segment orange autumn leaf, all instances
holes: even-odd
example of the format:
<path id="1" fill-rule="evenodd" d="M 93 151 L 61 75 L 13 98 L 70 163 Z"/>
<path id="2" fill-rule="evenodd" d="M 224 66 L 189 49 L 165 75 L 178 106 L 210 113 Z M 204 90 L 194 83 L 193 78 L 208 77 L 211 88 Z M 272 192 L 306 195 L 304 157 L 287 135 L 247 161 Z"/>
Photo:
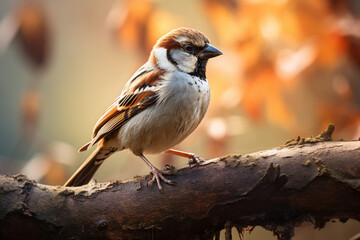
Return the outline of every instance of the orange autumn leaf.
<path id="1" fill-rule="evenodd" d="M 269 121 L 277 125 L 285 128 L 288 129 L 294 126 L 295 120 L 293 113 L 292 113 L 289 108 L 290 107 L 285 104 L 287 102 L 283 98 L 281 94 L 280 89 L 279 87 L 274 87 L 273 92 L 272 94 L 268 94 L 267 96 L 266 103 L 266 111 Z"/>
<path id="2" fill-rule="evenodd" d="M 117 5 L 114 8 L 109 14 L 110 22 L 117 38 L 120 43 L 121 44 L 126 47 L 136 49 L 143 54 L 143 57 L 147 57 L 157 39 L 172 29 L 180 26 L 176 17 L 157 7 L 157 6 L 153 1 L 147 0 L 129 0 L 125 2 L 121 2 Z"/>
<path id="3" fill-rule="evenodd" d="M 21 101 L 21 108 L 23 113 L 23 117 L 28 120 L 25 121 L 34 121 L 35 118 L 36 120 L 38 116 L 40 111 L 40 96 L 38 92 L 31 90 L 29 90 L 23 94 Z"/>
<path id="4" fill-rule="evenodd" d="M 322 127 L 330 123 L 334 123 L 336 127 L 341 130 L 342 128 L 346 133 L 346 135 L 351 136 L 352 139 L 356 139 L 360 138 L 360 109 L 356 106 L 350 102 L 336 101 L 324 101 L 318 105 L 317 112 L 319 121 L 319 125 Z"/>
<path id="5" fill-rule="evenodd" d="M 43 180 L 46 184 L 53 185 L 61 185 L 67 180 L 66 167 L 62 164 L 58 162 L 50 160 L 49 158 L 49 166 L 48 170 L 44 176 Z"/>
<path id="6" fill-rule="evenodd" d="M 18 38 L 19 42 L 26 56 L 35 67 L 43 67 L 48 60 L 49 50 L 49 30 L 48 23 L 42 8 L 38 3 L 34 2 L 27 1 L 22 3 L 18 6 L 17 13 L 17 18 L 19 23 Z"/>
<path id="7" fill-rule="evenodd" d="M 153 4 L 149 1 L 145 0 L 130 0 L 126 1 L 119 1 L 111 10 L 108 15 L 108 22 L 118 41 L 127 47 L 132 48 L 136 48 L 145 49 L 146 47 L 145 41 L 146 29 L 146 23 L 153 8 Z"/>
<path id="8" fill-rule="evenodd" d="M 225 43 L 233 43 L 236 39 L 237 33 L 236 29 L 238 29 L 237 26 L 238 23 L 236 17 L 236 12 L 239 2 L 231 0 L 223 0 L 219 1 L 213 0 L 204 0 L 202 1 L 205 12 L 209 17 L 220 39 Z"/>
<path id="9" fill-rule="evenodd" d="M 21 99 L 22 127 L 22 133 L 24 138 L 28 140 L 33 138 L 36 129 L 38 124 L 39 116 L 41 108 L 40 103 L 41 102 L 40 95 L 39 93 L 33 90 L 27 90 L 23 95 Z"/>
<path id="10" fill-rule="evenodd" d="M 318 58 L 319 64 L 323 66 L 328 66 L 329 68 L 343 56 L 347 50 L 347 43 L 345 37 L 340 35 L 336 33 L 329 33 L 324 36 L 325 41 L 319 41 L 318 44 L 318 52 L 319 50 Z"/>
<path id="11" fill-rule="evenodd" d="M 350 59 L 356 64 L 359 69 L 360 67 L 360 48 L 359 39 L 353 36 L 346 36 L 347 40 L 348 48 L 347 47 L 348 52 L 347 55 L 349 55 Z"/>
<path id="12" fill-rule="evenodd" d="M 179 27 L 181 27 L 181 21 L 178 19 L 173 15 L 165 11 L 158 9 L 151 14 L 151 15 L 148 20 L 149 20 L 147 27 L 147 36 L 148 40 L 147 41 L 148 49 L 151 49 L 155 42 L 162 36 L 173 29 Z"/>
<path id="13" fill-rule="evenodd" d="M 292 112 L 288 108 L 285 104 L 285 102 L 281 94 L 281 83 L 271 68 L 266 68 L 268 69 L 262 71 L 257 74 L 251 79 L 245 82 L 244 86 L 243 93 L 242 105 L 247 113 L 253 120 L 258 121 L 263 120 L 264 116 L 265 115 L 269 121 L 280 126 L 287 128 L 289 128 L 293 126 L 295 120 Z"/>
<path id="14" fill-rule="evenodd" d="M 252 120 L 258 122 L 263 119 L 263 104 L 264 100 L 263 95 L 264 94 L 262 90 L 263 90 L 261 81 L 258 79 L 254 79 L 251 81 L 246 81 L 243 86 L 243 91 L 242 106 L 247 114 L 247 115 L 251 117 Z"/>

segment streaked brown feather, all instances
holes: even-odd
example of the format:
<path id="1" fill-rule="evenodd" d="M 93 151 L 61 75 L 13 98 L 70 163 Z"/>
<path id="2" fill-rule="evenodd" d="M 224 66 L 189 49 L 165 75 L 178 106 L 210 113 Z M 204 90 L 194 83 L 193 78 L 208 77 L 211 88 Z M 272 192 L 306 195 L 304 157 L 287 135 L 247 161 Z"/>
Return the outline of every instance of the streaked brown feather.
<path id="1" fill-rule="evenodd" d="M 123 92 L 122 96 L 115 101 L 100 118 L 96 124 L 93 131 L 93 139 L 87 144 L 82 147 L 79 151 L 84 151 L 90 148 L 101 139 L 112 132 L 114 130 L 119 128 L 126 122 L 134 116 L 156 102 L 158 98 L 157 94 L 152 87 L 154 87 L 161 81 L 162 77 L 165 73 L 165 70 L 156 69 L 145 74 L 140 74 L 137 78 L 133 80 L 127 91 Z M 137 93 L 135 95 L 134 92 L 138 89 Z M 150 87 L 147 91 L 146 87 Z"/>
<path id="2" fill-rule="evenodd" d="M 116 105 L 112 105 L 101 117 L 96 124 L 94 128 L 93 134 L 92 137 L 95 138 L 97 133 L 100 129 L 100 128 L 104 126 L 104 124 L 110 120 L 112 118 L 118 113 L 117 107 Z"/>
<path id="3" fill-rule="evenodd" d="M 161 76 L 164 75 L 165 71 L 166 70 L 161 69 L 156 69 L 154 70 L 141 76 L 135 80 L 133 82 L 130 89 L 130 92 L 134 92 L 138 89 L 140 90 L 145 87 L 148 86 L 156 86 L 161 79 Z"/>

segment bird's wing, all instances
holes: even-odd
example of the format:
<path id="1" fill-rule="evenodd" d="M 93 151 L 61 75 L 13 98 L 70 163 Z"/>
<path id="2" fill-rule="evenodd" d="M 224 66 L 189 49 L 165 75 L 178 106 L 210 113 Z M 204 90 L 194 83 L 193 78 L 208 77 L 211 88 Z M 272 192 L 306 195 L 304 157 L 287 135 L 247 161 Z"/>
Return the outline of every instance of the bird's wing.
<path id="1" fill-rule="evenodd" d="M 165 70 L 159 69 L 148 70 L 140 68 L 128 82 L 125 86 L 121 94 L 100 118 L 96 124 L 93 131 L 93 138 L 89 143 L 82 147 L 79 151 L 84 151 L 88 149 L 104 137 L 120 127 L 130 119 L 140 112 L 152 105 L 158 100 L 158 90 L 159 82 L 162 81 L 163 77 L 166 73 Z"/>

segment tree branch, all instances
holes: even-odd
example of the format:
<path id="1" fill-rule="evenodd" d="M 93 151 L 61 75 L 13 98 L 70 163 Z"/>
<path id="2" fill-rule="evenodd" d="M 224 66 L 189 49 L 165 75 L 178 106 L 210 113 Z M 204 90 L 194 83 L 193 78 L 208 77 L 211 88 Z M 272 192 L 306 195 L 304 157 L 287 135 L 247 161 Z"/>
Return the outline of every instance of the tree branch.
<path id="1" fill-rule="evenodd" d="M 314 222 L 315 227 L 323 227 L 328 220 L 336 218 L 345 221 L 350 218 L 360 220 L 360 141 L 322 141 L 329 140 L 319 136 L 317 140 L 301 139 L 294 140 L 279 148 L 242 155 L 232 155 L 203 162 L 199 167 L 179 169 L 175 175 L 168 178 L 178 183 L 174 186 L 164 185 L 164 192 L 160 193 L 155 185 L 145 186 L 151 176 L 138 177 L 132 180 L 103 183 L 92 182 L 86 186 L 66 188 L 61 186 L 49 186 L 36 183 L 22 175 L 12 176 L 0 176 L 0 239 L 200 239 L 212 239 L 224 227 L 229 232 L 234 225 L 240 231 L 245 227 L 259 225 L 274 232 L 281 239 L 290 239 L 295 226 L 304 221 Z"/>

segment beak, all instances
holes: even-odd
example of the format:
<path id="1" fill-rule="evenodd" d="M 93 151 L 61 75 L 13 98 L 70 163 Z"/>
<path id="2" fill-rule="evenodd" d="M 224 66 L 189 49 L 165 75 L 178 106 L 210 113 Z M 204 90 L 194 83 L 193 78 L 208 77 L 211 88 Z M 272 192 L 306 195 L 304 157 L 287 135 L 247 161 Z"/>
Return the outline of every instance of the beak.
<path id="1" fill-rule="evenodd" d="M 218 49 L 213 46 L 209 44 L 207 46 L 198 53 L 199 58 L 202 59 L 207 59 L 212 58 L 223 54 L 218 50 Z"/>

